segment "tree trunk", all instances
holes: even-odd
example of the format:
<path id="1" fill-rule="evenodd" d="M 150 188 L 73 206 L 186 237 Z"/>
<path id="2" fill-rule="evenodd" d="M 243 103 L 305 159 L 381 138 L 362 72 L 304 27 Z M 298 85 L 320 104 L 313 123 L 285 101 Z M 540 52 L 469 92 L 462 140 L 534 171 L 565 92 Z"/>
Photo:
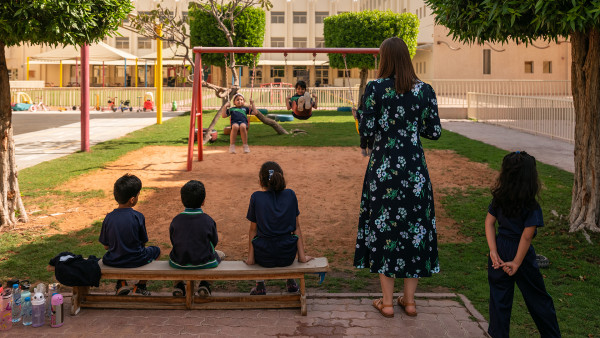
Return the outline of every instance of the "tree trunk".
<path id="1" fill-rule="evenodd" d="M 366 87 L 367 80 L 368 70 L 367 68 L 361 68 L 360 75 L 360 80 L 359 93 L 358 98 L 356 104 L 357 107 L 360 106 L 360 101 L 361 103 L 362 96 Z"/>
<path id="2" fill-rule="evenodd" d="M 600 31 L 596 27 L 584 33 L 572 33 L 571 37 L 572 51 L 572 88 L 575 113 L 575 143 L 574 156 L 575 166 L 570 217 L 570 231 L 588 230 L 600 232 L 599 222 L 600 218 L 600 70 Z"/>
<path id="3" fill-rule="evenodd" d="M 0 181 L 0 229 L 9 226 L 14 226 L 18 220 L 24 222 L 28 221 L 26 212 L 22 202 L 19 188 L 14 147 L 14 143 L 12 125 L 12 113 L 10 103 L 10 88 L 5 53 L 5 45 L 0 40 Z"/>
<path id="4" fill-rule="evenodd" d="M 279 125 L 276 121 L 265 116 L 259 111 L 257 111 L 256 114 L 257 118 L 262 122 L 267 125 L 271 126 L 279 135 L 285 135 L 289 134 L 289 132 Z"/>

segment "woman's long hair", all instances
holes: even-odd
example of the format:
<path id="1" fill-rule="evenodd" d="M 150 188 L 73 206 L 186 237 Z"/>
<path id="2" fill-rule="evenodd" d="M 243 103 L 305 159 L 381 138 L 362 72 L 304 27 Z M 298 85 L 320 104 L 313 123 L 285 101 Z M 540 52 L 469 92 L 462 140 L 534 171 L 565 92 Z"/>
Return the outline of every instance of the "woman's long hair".
<path id="1" fill-rule="evenodd" d="M 414 85 L 419 79 L 415 73 L 406 43 L 401 39 L 397 37 L 392 37 L 383 41 L 380 47 L 380 61 L 377 78 L 395 78 L 395 88 L 398 93 L 403 93 L 412 89 Z"/>
<path id="2" fill-rule="evenodd" d="M 503 159 L 501 171 L 491 191 L 492 193 L 494 206 L 499 206 L 506 217 L 513 217 L 521 215 L 523 210 L 532 209 L 538 206 L 537 198 L 541 187 L 536 167 L 536 161 L 534 157 L 523 151 L 518 151 L 507 154 Z"/>
<path id="3" fill-rule="evenodd" d="M 259 172 L 259 178 L 261 186 L 271 191 L 278 192 L 282 191 L 286 188 L 286 184 L 281 167 L 276 162 L 268 161 L 263 164 Z"/>

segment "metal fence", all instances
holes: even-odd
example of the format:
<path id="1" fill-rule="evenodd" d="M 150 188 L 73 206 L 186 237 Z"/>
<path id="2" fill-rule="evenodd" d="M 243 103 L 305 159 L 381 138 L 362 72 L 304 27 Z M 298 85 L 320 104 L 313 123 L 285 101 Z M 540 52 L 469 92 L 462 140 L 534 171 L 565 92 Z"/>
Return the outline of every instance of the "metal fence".
<path id="1" fill-rule="evenodd" d="M 498 95 L 483 93 L 467 93 L 468 107 L 468 117 L 482 122 L 519 130 L 538 135 L 542 135 L 574 143 L 575 117 L 575 112 L 572 98 L 531 97 L 511 95 Z"/>

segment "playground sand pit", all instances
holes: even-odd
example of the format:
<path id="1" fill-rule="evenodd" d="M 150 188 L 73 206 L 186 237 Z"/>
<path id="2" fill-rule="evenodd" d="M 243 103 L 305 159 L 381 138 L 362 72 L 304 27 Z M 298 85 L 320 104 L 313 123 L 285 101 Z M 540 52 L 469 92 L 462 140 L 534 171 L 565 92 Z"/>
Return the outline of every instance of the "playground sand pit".
<path id="1" fill-rule="evenodd" d="M 362 157 L 358 148 L 338 147 L 279 147 L 253 146 L 250 154 L 235 154 L 229 154 L 225 147 L 208 147 L 204 153 L 204 162 L 193 162 L 193 172 L 186 171 L 186 147 L 145 147 L 130 153 L 100 170 L 76 178 L 56 188 L 73 192 L 104 190 L 104 197 L 87 199 L 67 199 L 63 196 L 51 196 L 52 204 L 44 208 L 44 213 L 31 216 L 31 221 L 22 227 L 40 227 L 54 224 L 54 231 L 64 233 L 80 230 L 99 220 L 117 206 L 111 194 L 114 181 L 125 173 L 134 174 L 142 179 L 143 187 L 139 203 L 135 208 L 145 215 L 150 244 L 160 246 L 164 255 L 170 252 L 169 226 L 171 219 L 183 209 L 178 191 L 184 183 L 193 178 L 205 183 L 207 195 L 203 210 L 216 221 L 219 234 L 218 248 L 226 253 L 230 260 L 243 260 L 247 257 L 249 223 L 246 216 L 250 195 L 259 188 L 258 173 L 261 163 L 270 160 L 278 162 L 284 170 L 287 186 L 295 191 L 299 199 L 300 219 L 308 255 L 330 257 L 331 264 L 342 269 L 352 267 L 361 190 L 367 159 Z M 435 193 L 438 235 L 440 242 L 464 242 L 472 240 L 458 232 L 459 226 L 447 216 L 440 203 L 443 193 L 455 188 L 489 187 L 497 174 L 486 165 L 472 162 L 448 150 L 430 150 L 425 153 Z M 42 209 L 33 201 L 26 201 L 29 210 Z M 77 252 L 77 248 L 57 248 L 58 252 L 65 249 Z M 482 209 L 482 219 L 486 213 Z"/>

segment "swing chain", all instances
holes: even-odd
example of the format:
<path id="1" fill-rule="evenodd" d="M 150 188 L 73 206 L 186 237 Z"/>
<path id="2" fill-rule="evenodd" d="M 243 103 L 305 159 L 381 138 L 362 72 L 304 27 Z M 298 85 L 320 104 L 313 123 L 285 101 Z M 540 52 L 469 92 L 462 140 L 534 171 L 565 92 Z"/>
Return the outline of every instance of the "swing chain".
<path id="1" fill-rule="evenodd" d="M 225 71 L 225 83 L 227 87 L 227 75 L 228 63 L 228 59 L 229 57 L 227 53 L 224 53 Z M 231 105 L 230 98 L 231 90 L 228 89 L 227 92 L 227 102 L 230 107 Z"/>
<path id="2" fill-rule="evenodd" d="M 252 54 L 254 55 L 253 62 L 253 66 L 251 82 L 250 100 L 254 99 L 253 98 L 253 92 L 254 82 L 256 74 L 256 62 L 257 54 Z"/>
<path id="3" fill-rule="evenodd" d="M 350 83 L 349 73 L 347 65 L 346 54 L 342 54 L 342 55 L 344 62 L 345 69 L 344 70 L 344 75 L 346 79 L 348 85 L 348 89 L 350 100 L 351 103 L 353 108 L 355 107 L 355 101 L 353 100 L 353 96 Z"/>

